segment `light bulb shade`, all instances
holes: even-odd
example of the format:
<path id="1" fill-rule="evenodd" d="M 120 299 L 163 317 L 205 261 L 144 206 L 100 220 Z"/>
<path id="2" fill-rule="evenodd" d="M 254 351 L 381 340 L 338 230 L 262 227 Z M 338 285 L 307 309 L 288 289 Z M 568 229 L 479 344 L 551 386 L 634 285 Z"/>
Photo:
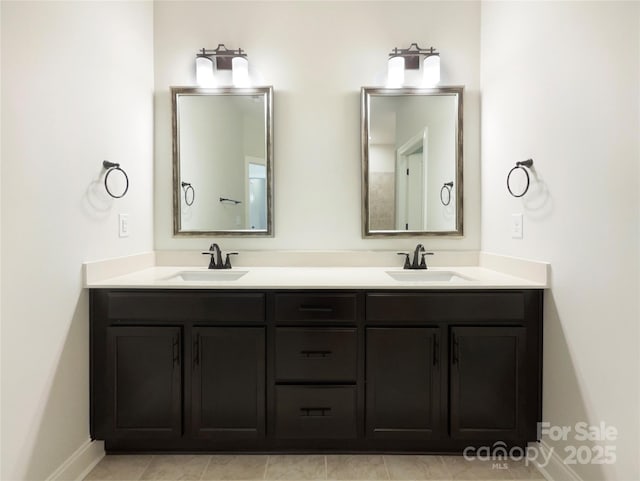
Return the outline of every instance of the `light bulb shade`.
<path id="1" fill-rule="evenodd" d="M 423 64 L 423 86 L 434 86 L 438 84 L 440 80 L 440 56 L 436 54 L 437 55 L 430 55 L 425 58 Z"/>
<path id="2" fill-rule="evenodd" d="M 215 86 L 215 78 L 214 71 L 215 65 L 213 61 L 209 57 L 203 56 L 197 56 L 196 59 L 196 81 L 199 86 L 204 87 L 211 87 Z"/>
<path id="3" fill-rule="evenodd" d="M 248 68 L 248 62 L 247 58 L 243 57 L 234 57 L 232 60 L 232 82 L 235 87 L 250 87 L 250 82 Z"/>
<path id="4" fill-rule="evenodd" d="M 405 61 L 404 57 L 397 56 L 389 58 L 388 62 L 387 85 L 389 87 L 401 87 L 404 82 L 404 75 Z"/>

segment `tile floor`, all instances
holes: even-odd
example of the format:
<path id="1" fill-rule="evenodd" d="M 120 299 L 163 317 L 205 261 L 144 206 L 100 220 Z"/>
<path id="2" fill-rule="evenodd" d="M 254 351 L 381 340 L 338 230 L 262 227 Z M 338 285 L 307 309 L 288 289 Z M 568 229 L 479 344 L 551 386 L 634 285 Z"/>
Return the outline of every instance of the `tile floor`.
<path id="1" fill-rule="evenodd" d="M 483 480 L 487 481 L 508 480 L 545 480 L 535 467 L 511 461 L 505 462 L 498 468 L 490 462 L 466 461 L 460 456 L 393 455 L 108 455 L 86 476 L 85 481 L 123 481 L 146 480 L 162 481 L 197 480 L 365 480 L 373 481 L 384 480 L 439 480 Z"/>

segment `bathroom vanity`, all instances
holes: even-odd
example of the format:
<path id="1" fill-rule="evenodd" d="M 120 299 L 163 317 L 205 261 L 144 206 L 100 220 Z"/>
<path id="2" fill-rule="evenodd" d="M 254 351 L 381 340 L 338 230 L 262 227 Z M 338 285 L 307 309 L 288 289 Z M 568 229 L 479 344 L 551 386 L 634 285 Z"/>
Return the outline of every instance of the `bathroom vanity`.
<path id="1" fill-rule="evenodd" d="M 383 288 L 371 280 L 372 287 L 347 288 L 311 287 L 293 288 L 284 281 L 277 288 L 234 288 L 232 282 L 194 283 L 176 287 L 167 280 L 142 288 L 114 283 L 91 287 L 91 438 L 104 440 L 108 452 L 145 451 L 241 451 L 280 452 L 309 451 L 460 452 L 469 445 L 490 445 L 498 441 L 517 446 L 537 439 L 537 422 L 541 420 L 542 288 L 484 288 L 480 285 L 442 285 L 438 283 L 396 282 L 393 288 Z"/>

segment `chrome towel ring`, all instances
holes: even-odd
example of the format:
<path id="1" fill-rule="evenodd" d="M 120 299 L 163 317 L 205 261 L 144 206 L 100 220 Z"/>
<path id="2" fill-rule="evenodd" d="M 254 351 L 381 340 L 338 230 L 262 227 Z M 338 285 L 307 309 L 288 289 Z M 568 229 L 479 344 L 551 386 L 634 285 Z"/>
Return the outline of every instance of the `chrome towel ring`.
<path id="1" fill-rule="evenodd" d="M 530 178 L 528 169 L 532 167 L 533 163 L 533 159 L 528 159 L 524 161 L 518 161 L 515 165 L 509 172 L 507 176 L 507 188 L 510 194 L 514 197 L 518 198 L 524 196 L 527 192 L 529 188 L 530 182 Z M 525 188 L 519 193 L 514 193 L 511 187 L 511 177 L 513 173 L 518 170 L 523 170 L 526 180 Z"/>
<path id="2" fill-rule="evenodd" d="M 184 192 L 184 199 L 187 206 L 189 206 L 193 205 L 195 198 L 195 191 L 191 183 L 185 182 L 181 182 L 181 185 Z M 189 198 L 189 192 L 191 192 L 190 201 Z"/>
<path id="3" fill-rule="evenodd" d="M 454 184 L 453 181 L 449 181 L 451 182 L 444 183 L 441 189 L 440 194 L 440 198 L 441 202 L 444 206 L 448 206 L 450 204 L 451 198 L 451 191 Z"/>
<path id="4" fill-rule="evenodd" d="M 129 180 L 127 175 L 125 171 L 121 168 L 119 163 L 115 163 L 104 160 L 103 162 L 103 166 L 107 171 L 104 180 L 105 189 L 110 196 L 114 198 L 122 198 L 127 193 L 129 186 Z M 125 187 L 122 193 L 119 195 L 114 194 L 110 189 L 108 184 L 108 180 L 110 176 L 114 171 L 119 171 L 124 176 L 125 182 Z"/>

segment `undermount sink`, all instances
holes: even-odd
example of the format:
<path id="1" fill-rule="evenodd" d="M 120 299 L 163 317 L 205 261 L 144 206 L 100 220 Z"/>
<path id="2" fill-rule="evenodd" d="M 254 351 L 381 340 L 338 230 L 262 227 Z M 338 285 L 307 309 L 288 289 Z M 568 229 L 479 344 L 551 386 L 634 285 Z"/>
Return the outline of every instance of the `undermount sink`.
<path id="1" fill-rule="evenodd" d="M 180 280 L 188 282 L 193 281 L 234 281 L 239 279 L 249 271 L 243 270 L 234 270 L 230 269 L 226 270 L 211 270 L 189 271 L 181 271 L 171 278 L 173 280 Z"/>
<path id="2" fill-rule="evenodd" d="M 386 271 L 386 274 L 395 280 L 399 281 L 412 282 L 418 281 L 425 282 L 465 282 L 473 280 L 452 271 L 413 270 L 404 270 L 400 271 Z"/>

